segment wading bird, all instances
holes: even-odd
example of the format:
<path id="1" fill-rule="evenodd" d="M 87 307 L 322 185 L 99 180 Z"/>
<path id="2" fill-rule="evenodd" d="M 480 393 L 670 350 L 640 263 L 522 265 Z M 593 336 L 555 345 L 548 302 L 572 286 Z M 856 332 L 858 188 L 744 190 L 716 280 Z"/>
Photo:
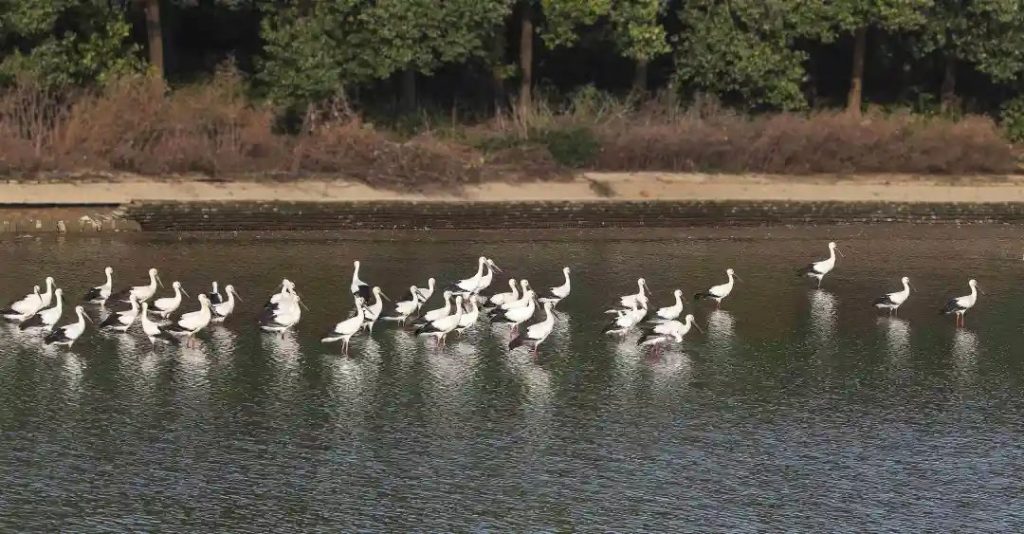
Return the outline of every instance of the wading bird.
<path id="1" fill-rule="evenodd" d="M 363 304 L 364 317 L 363 326 L 372 334 L 374 324 L 378 319 L 383 308 L 383 300 L 388 298 L 379 286 L 374 286 L 372 291 L 375 301 L 371 304 Z"/>
<path id="2" fill-rule="evenodd" d="M 355 306 L 356 314 L 349 318 L 336 324 L 334 328 L 321 339 L 321 343 L 329 343 L 342 341 L 342 350 L 344 355 L 348 356 L 349 343 L 352 337 L 358 333 L 362 328 L 364 323 L 365 317 L 364 305 L 365 301 L 362 296 L 355 296 Z"/>
<path id="3" fill-rule="evenodd" d="M 811 263 L 797 271 L 797 276 L 801 277 L 805 276 L 817 279 L 817 285 L 820 289 L 823 278 L 834 269 L 836 262 L 836 253 L 843 254 L 838 250 L 835 242 L 828 242 L 829 253 L 829 257 L 823 260 Z"/>
<path id="4" fill-rule="evenodd" d="M 956 320 L 956 326 L 961 327 L 965 325 L 964 316 L 967 311 L 974 307 L 977 302 L 978 294 L 978 289 L 976 279 L 971 279 L 968 283 L 971 291 L 969 295 L 954 298 L 948 301 L 944 308 L 940 309 L 940 314 L 950 315 L 954 313 Z"/>
<path id="5" fill-rule="evenodd" d="M 415 286 L 410 286 L 409 290 L 403 298 L 395 304 L 395 310 L 394 314 L 382 317 L 383 320 L 390 321 L 397 321 L 401 326 L 405 325 L 407 320 L 417 312 L 421 303 L 417 296 L 418 288 Z"/>
<path id="6" fill-rule="evenodd" d="M 484 288 L 481 286 L 484 281 L 489 285 L 492 276 L 491 269 L 502 272 L 493 261 L 481 255 L 478 259 L 478 268 L 476 272 L 472 277 L 455 282 L 448 289 L 454 293 L 476 293 Z"/>
<path id="7" fill-rule="evenodd" d="M 176 339 L 173 335 L 166 331 L 157 323 L 151 320 L 148 315 L 149 309 L 148 303 L 144 302 L 141 306 L 141 312 L 139 315 L 140 322 L 144 333 L 147 337 L 151 344 L 155 346 L 158 342 L 169 343 L 177 343 Z"/>
<path id="8" fill-rule="evenodd" d="M 155 293 L 158 286 L 163 287 L 163 283 L 160 279 L 156 268 L 150 268 L 148 274 L 150 279 L 148 285 L 136 286 L 125 288 L 111 295 L 108 300 L 120 302 L 129 302 L 130 296 L 134 296 L 139 303 L 144 302 L 149 300 Z"/>
<path id="9" fill-rule="evenodd" d="M 104 269 L 106 280 L 103 284 L 93 287 L 87 292 L 83 298 L 83 301 L 88 303 L 97 304 L 104 306 L 107 299 L 111 296 L 113 285 L 112 279 L 113 269 L 109 266 Z"/>
<path id="10" fill-rule="evenodd" d="M 681 314 L 683 310 L 683 302 L 682 297 L 683 293 L 681 289 L 676 289 L 673 293 L 676 302 L 673 305 L 664 307 L 658 309 L 652 314 L 649 313 L 647 317 L 645 317 L 645 321 L 654 322 L 676 320 Z"/>
<path id="11" fill-rule="evenodd" d="M 658 354 L 663 346 L 668 343 L 673 341 L 677 343 L 681 343 L 685 335 L 690 331 L 691 327 L 695 327 L 699 330 L 701 330 L 694 320 L 692 313 L 685 316 L 685 322 L 680 322 L 676 320 L 670 320 L 657 324 L 652 327 L 645 330 L 639 339 L 637 344 L 642 347 L 650 347 L 654 355 Z"/>
<path id="12" fill-rule="evenodd" d="M 429 336 L 435 338 L 435 346 L 438 347 L 444 346 L 446 335 L 459 326 L 463 312 L 463 296 L 458 294 L 455 298 L 455 310 L 454 314 L 443 317 L 435 321 L 430 322 L 422 326 L 415 331 L 416 335 L 421 336 Z"/>
<path id="13" fill-rule="evenodd" d="M 637 301 L 632 301 L 628 309 L 622 310 L 616 310 L 617 315 L 602 331 L 604 334 L 617 335 L 624 338 L 632 328 L 640 322 L 647 312 L 646 308 L 639 307 Z"/>
<path id="14" fill-rule="evenodd" d="M 900 279 L 903 286 L 902 290 L 886 294 L 878 298 L 874 302 L 874 306 L 879 309 L 887 309 L 890 315 L 896 315 L 900 306 L 908 299 L 911 289 L 909 285 L 909 278 L 905 276 Z"/>
<path id="15" fill-rule="evenodd" d="M 86 326 L 86 321 L 92 322 L 92 320 L 85 312 L 84 307 L 79 305 L 75 307 L 75 312 L 77 316 L 77 321 L 64 326 L 59 327 L 47 334 L 44 340 L 46 344 L 64 345 L 71 348 L 76 340 L 84 333 Z"/>
<path id="16" fill-rule="evenodd" d="M 371 292 L 371 286 L 360 279 L 359 274 L 361 263 L 358 259 L 353 262 L 353 272 L 350 286 L 350 290 L 353 295 L 357 295 L 363 298 L 364 301 L 369 299 Z"/>
<path id="17" fill-rule="evenodd" d="M 638 291 L 636 294 L 627 295 L 620 297 L 619 302 L 622 308 L 632 308 L 635 302 L 637 308 L 646 308 L 648 304 L 648 297 L 651 293 L 645 279 L 641 277 L 637 279 Z M 610 310 L 608 311 L 614 313 L 616 310 Z"/>
<path id="18" fill-rule="evenodd" d="M 571 291 L 570 272 L 570 268 L 566 265 L 562 270 L 564 276 L 564 280 L 563 284 L 549 288 L 549 291 L 539 299 L 542 302 L 552 302 L 555 306 L 567 297 L 568 297 Z"/>
<path id="19" fill-rule="evenodd" d="M 727 268 L 726 273 L 728 280 L 726 283 L 710 287 L 706 292 L 699 292 L 694 295 L 694 300 L 699 300 L 708 299 L 713 300 L 716 304 L 716 308 L 720 308 L 722 301 L 730 295 L 734 287 L 735 281 L 739 279 L 732 268 Z"/>
<path id="20" fill-rule="evenodd" d="M 443 294 L 443 305 L 439 308 L 428 311 L 412 324 L 418 328 L 424 326 L 427 324 L 442 318 L 453 314 L 452 305 L 452 300 L 453 296 L 452 292 L 446 290 Z"/>
<path id="21" fill-rule="evenodd" d="M 5 319 L 18 322 L 23 321 L 38 311 L 43 307 L 43 302 L 40 293 L 40 288 L 37 284 L 33 289 L 33 292 L 20 299 L 13 301 L 6 307 L 0 311 L 0 315 Z"/>
<path id="22" fill-rule="evenodd" d="M 140 310 L 138 301 L 134 295 L 129 294 L 129 308 L 125 310 L 113 311 L 100 323 L 99 328 L 104 329 L 108 329 L 122 333 L 126 332 L 138 316 Z"/>
<path id="23" fill-rule="evenodd" d="M 258 319 L 258 323 L 262 331 L 279 333 L 283 336 L 286 331 L 296 325 L 301 318 L 302 301 L 299 295 L 295 290 L 294 285 L 289 282 L 286 289 L 272 297 L 270 302 L 263 310 Z"/>
<path id="24" fill-rule="evenodd" d="M 220 293 L 218 283 L 217 281 L 213 281 L 211 285 L 211 291 L 206 294 L 210 301 L 211 305 L 219 304 L 225 301 L 225 297 Z"/>
<path id="25" fill-rule="evenodd" d="M 536 307 L 536 298 L 533 290 L 527 290 L 521 300 L 516 302 L 517 306 L 506 309 L 498 308 L 489 313 L 492 323 L 511 323 L 510 335 L 514 335 L 518 333 L 519 325 L 533 317 Z M 518 302 L 522 302 L 521 306 Z"/>
<path id="26" fill-rule="evenodd" d="M 465 330 L 474 325 L 478 321 L 479 315 L 479 302 L 475 299 L 469 299 L 469 309 L 464 311 L 456 328 L 456 332 L 460 337 Z"/>
<path id="27" fill-rule="evenodd" d="M 544 342 L 553 330 L 555 319 L 553 310 L 555 302 L 548 300 L 543 303 L 544 305 L 545 316 L 543 320 L 528 326 L 516 337 L 510 341 L 509 346 L 510 351 L 520 346 L 526 346 L 531 347 L 533 353 L 536 354 L 540 344 Z"/>
<path id="28" fill-rule="evenodd" d="M 506 292 L 497 293 L 488 297 L 484 305 L 485 307 L 490 308 L 502 305 L 508 302 L 514 301 L 519 299 L 519 293 L 516 278 L 509 278 L 508 283 L 510 290 Z"/>
<path id="29" fill-rule="evenodd" d="M 212 322 L 217 323 L 223 323 L 227 317 L 233 313 L 235 306 L 235 298 L 239 301 L 244 301 L 237 292 L 232 284 L 225 285 L 225 294 L 227 295 L 224 301 L 220 303 L 211 305 L 212 318 Z"/>
<path id="30" fill-rule="evenodd" d="M 178 309 L 182 301 L 182 294 L 189 296 L 187 292 L 182 287 L 179 281 L 173 281 L 172 286 L 175 296 L 156 299 L 153 304 L 149 309 L 164 319 L 166 319 Z"/>
<path id="31" fill-rule="evenodd" d="M 54 302 L 53 306 L 47 308 L 43 308 L 27 318 L 19 324 L 19 329 L 23 330 L 42 327 L 48 331 L 52 330 L 55 324 L 60 320 L 62 313 L 62 290 L 58 288 L 54 292 Z"/>
<path id="32" fill-rule="evenodd" d="M 212 319 L 209 297 L 202 293 L 198 298 L 200 305 L 199 310 L 183 314 L 178 320 L 169 325 L 166 329 L 169 333 L 186 337 L 186 346 L 194 345 L 194 336 L 208 326 Z"/>

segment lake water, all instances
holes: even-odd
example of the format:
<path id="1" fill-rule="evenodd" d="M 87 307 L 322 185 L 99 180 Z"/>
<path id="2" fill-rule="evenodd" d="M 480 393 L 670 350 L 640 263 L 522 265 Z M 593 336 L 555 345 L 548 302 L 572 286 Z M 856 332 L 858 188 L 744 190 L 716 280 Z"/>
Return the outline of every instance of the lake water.
<path id="1" fill-rule="evenodd" d="M 227 324 L 204 333 L 197 347 L 153 350 L 140 332 L 121 336 L 88 332 L 71 351 L 49 347 L 7 325 L 0 329 L 0 530 L 122 532 L 177 530 L 276 532 L 321 530 L 512 531 L 1017 530 L 1024 530 L 1024 290 L 1020 289 L 1024 248 L 1016 227 L 907 225 L 776 228 L 558 232 L 390 233 L 258 235 L 133 235 L 106 237 L 6 239 L 0 252 L 0 294 L 6 303 L 51 273 L 72 297 L 101 282 L 104 265 L 115 267 L 115 285 L 143 283 L 147 267 L 159 266 L 165 284 L 179 279 L 194 296 L 214 280 L 235 285 L 246 300 Z M 363 260 L 363 278 L 397 297 L 410 284 L 469 277 L 480 254 L 491 256 L 509 273 L 541 287 L 560 284 L 562 264 L 574 268 L 573 295 L 562 304 L 563 317 L 537 359 L 504 350 L 506 330 L 482 324 L 441 352 L 391 327 L 354 340 L 349 359 L 318 338 L 348 313 L 351 260 Z M 599 310 L 617 295 L 634 292 L 636 276 L 646 276 L 660 306 L 677 286 L 688 295 L 723 281 L 726 266 L 744 278 L 719 313 L 702 303 L 695 312 L 706 333 L 693 332 L 682 344 L 653 359 L 636 351 L 635 335 L 623 342 L 599 335 L 607 319 Z M 281 338 L 256 332 L 254 317 L 283 276 L 294 280 L 310 307 L 296 331 Z M 792 273 L 806 261 L 823 257 L 830 238 L 846 253 L 820 292 Z M 936 311 L 949 297 L 963 295 L 972 276 L 985 292 L 961 331 Z M 894 290 L 905 273 L 916 290 L 895 321 L 880 316 L 869 304 L 878 294 Z"/>

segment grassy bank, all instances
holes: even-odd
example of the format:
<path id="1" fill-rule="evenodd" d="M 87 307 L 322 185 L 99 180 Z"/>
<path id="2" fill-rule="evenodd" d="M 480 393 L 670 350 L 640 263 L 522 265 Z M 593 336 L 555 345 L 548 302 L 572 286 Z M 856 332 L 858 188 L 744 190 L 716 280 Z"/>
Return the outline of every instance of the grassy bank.
<path id="1" fill-rule="evenodd" d="M 9 176 L 120 171 L 155 176 L 188 173 L 224 178 L 241 175 L 266 177 L 337 173 L 379 188 L 424 190 L 455 187 L 497 177 L 556 178 L 567 176 L 570 170 L 809 174 L 814 173 L 891 173 L 942 174 L 1012 173 L 1019 169 L 1013 147 L 989 118 L 974 116 L 952 119 L 877 112 L 856 118 L 837 112 L 744 116 L 710 105 L 682 107 L 672 101 L 657 99 L 634 101 L 613 99 L 594 91 L 583 91 L 558 105 L 541 103 L 528 113 L 504 114 L 478 121 L 417 116 L 416 127 L 366 119 L 340 101 L 312 110 L 288 128 L 275 110 L 247 99 L 243 81 L 232 73 L 223 73 L 211 82 L 169 91 L 160 81 L 131 77 L 108 85 L 103 91 L 56 94 L 25 82 L 0 93 L 0 173 Z"/>

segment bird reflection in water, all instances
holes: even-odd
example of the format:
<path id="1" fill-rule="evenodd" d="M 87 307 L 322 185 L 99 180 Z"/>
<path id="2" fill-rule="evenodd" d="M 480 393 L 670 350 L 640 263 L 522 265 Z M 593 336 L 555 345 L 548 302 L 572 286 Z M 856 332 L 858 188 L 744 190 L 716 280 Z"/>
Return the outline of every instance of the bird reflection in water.
<path id="1" fill-rule="evenodd" d="M 274 360 L 284 368 L 291 369 L 296 365 L 301 355 L 300 347 L 295 332 L 288 330 L 280 334 L 261 334 L 261 344 L 266 351 L 271 354 Z"/>
<path id="2" fill-rule="evenodd" d="M 953 361 L 955 373 L 960 382 L 972 382 L 975 371 L 979 349 L 977 337 L 975 333 L 967 329 L 961 328 L 956 331 L 954 335 L 952 351 Z"/>
<path id="3" fill-rule="evenodd" d="M 891 358 L 895 362 L 902 362 L 906 360 L 910 353 L 910 346 L 909 335 L 910 329 L 908 321 L 894 317 L 879 317 L 877 321 L 880 328 L 884 331 L 887 347 L 887 351 Z"/>
<path id="4" fill-rule="evenodd" d="M 818 289 L 810 292 L 810 304 L 811 308 L 810 323 L 811 332 L 816 343 L 823 348 L 827 346 L 832 346 L 838 317 L 837 300 L 834 295 L 827 291 Z"/>
<path id="5" fill-rule="evenodd" d="M 708 316 L 707 336 L 709 348 L 720 350 L 731 348 L 735 337 L 735 320 L 733 316 L 729 311 L 721 310 L 714 310 Z"/>

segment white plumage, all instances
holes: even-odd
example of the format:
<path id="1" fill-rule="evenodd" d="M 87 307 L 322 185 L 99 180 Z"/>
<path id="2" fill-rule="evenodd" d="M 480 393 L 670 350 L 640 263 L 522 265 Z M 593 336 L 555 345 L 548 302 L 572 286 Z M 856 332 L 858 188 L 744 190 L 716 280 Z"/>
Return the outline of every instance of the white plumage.
<path id="1" fill-rule="evenodd" d="M 207 327 L 210 323 L 212 319 L 209 297 L 202 293 L 198 298 L 200 305 L 199 310 L 183 314 L 180 318 L 168 327 L 167 331 L 173 334 L 186 336 L 190 344 L 193 340 L 195 335 Z"/>
<path id="2" fill-rule="evenodd" d="M 182 294 L 188 295 L 182 287 L 179 281 L 175 281 L 171 284 L 175 295 L 154 300 L 151 310 L 165 319 L 169 317 L 179 308 L 182 301 Z"/>
<path id="3" fill-rule="evenodd" d="M 162 287 L 163 285 L 160 279 L 156 268 L 150 268 L 148 272 L 150 282 L 146 285 L 129 287 L 121 290 L 111 296 L 110 299 L 115 301 L 128 302 L 130 297 L 133 296 L 141 303 L 149 300 L 156 292 L 158 285 Z"/>
<path id="4" fill-rule="evenodd" d="M 113 268 L 108 266 L 104 270 L 106 279 L 104 283 L 94 287 L 89 290 L 84 297 L 83 301 L 95 304 L 105 305 L 106 300 L 111 296 L 113 287 L 112 278 Z"/>
<path id="5" fill-rule="evenodd" d="M 86 326 L 86 321 L 92 321 L 85 312 L 83 306 L 76 306 L 75 310 L 77 317 L 76 321 L 67 325 L 56 328 L 45 337 L 46 344 L 64 345 L 70 348 L 79 337 L 84 333 Z"/>
<path id="6" fill-rule="evenodd" d="M 620 297 L 620 303 L 623 308 L 631 308 L 635 302 L 637 308 L 638 307 L 647 308 L 648 296 L 650 292 L 645 279 L 641 277 L 637 279 L 638 293 Z"/>
<path id="7" fill-rule="evenodd" d="M 705 292 L 698 293 L 694 296 L 695 300 L 708 299 L 715 301 L 716 307 L 720 307 L 721 302 L 730 295 L 738 278 L 732 268 L 727 268 L 726 273 L 728 280 L 726 283 L 713 286 Z"/>
<path id="8" fill-rule="evenodd" d="M 33 292 L 20 299 L 13 301 L 0 313 L 5 319 L 20 322 L 26 319 L 40 310 L 43 306 L 43 301 L 40 292 L 40 288 L 37 284 L 33 289 Z"/>
<path id="9" fill-rule="evenodd" d="M 653 321 L 667 321 L 676 320 L 681 314 L 683 310 L 682 291 L 681 289 L 676 289 L 673 293 L 676 302 L 672 305 L 660 308 L 654 312 L 654 316 L 650 318 Z"/>
<path id="10" fill-rule="evenodd" d="M 550 288 L 548 293 L 539 299 L 542 302 L 552 302 L 555 306 L 562 300 L 569 296 L 571 292 L 570 271 L 570 267 L 566 266 L 562 270 L 564 277 L 564 281 L 561 285 Z"/>
<path id="11" fill-rule="evenodd" d="M 657 324 L 646 330 L 639 339 L 637 345 L 645 347 L 653 347 L 655 351 L 659 350 L 662 345 L 672 342 L 680 343 L 685 335 L 696 325 L 693 314 L 688 314 L 685 318 L 685 323 L 674 320 L 670 320 Z"/>
<path id="12" fill-rule="evenodd" d="M 798 276 L 805 276 L 815 278 L 819 288 L 824 277 L 835 268 L 836 260 L 836 254 L 838 250 L 835 242 L 828 242 L 829 253 L 829 257 L 823 260 L 811 263 L 798 271 Z"/>
<path id="13" fill-rule="evenodd" d="M 363 304 L 364 318 L 363 327 L 372 332 L 374 324 L 378 319 L 383 308 L 383 299 L 387 298 L 379 286 L 374 286 L 372 292 L 374 298 L 374 302 L 370 304 Z"/>
<path id="14" fill-rule="evenodd" d="M 217 304 L 211 304 L 211 309 L 213 317 L 211 322 L 218 323 L 224 322 L 227 317 L 233 313 L 235 306 L 235 299 L 242 300 L 232 284 L 225 285 L 225 292 L 226 296 L 224 301 Z"/>
<path id="15" fill-rule="evenodd" d="M 940 313 L 948 315 L 953 313 L 956 317 L 956 322 L 957 326 L 964 326 L 964 314 L 976 305 L 978 296 L 978 289 L 976 279 L 971 279 L 968 283 L 971 291 L 969 295 L 959 297 L 949 300 Z"/>
<path id="16" fill-rule="evenodd" d="M 888 310 L 890 314 L 896 314 L 899 308 L 909 297 L 911 290 L 909 284 L 909 278 L 905 276 L 900 279 L 903 286 L 902 290 L 886 294 L 875 300 L 874 305 L 876 308 Z"/>
<path id="17" fill-rule="evenodd" d="M 520 346 L 532 346 L 532 351 L 536 353 L 540 344 L 544 342 L 553 330 L 555 319 L 553 309 L 555 302 L 549 300 L 544 302 L 544 306 L 545 316 L 542 320 L 527 327 L 524 332 L 509 342 L 509 349 L 512 350 Z"/>
<path id="18" fill-rule="evenodd" d="M 334 328 L 321 339 L 321 343 L 326 343 L 342 341 L 343 352 L 347 355 L 349 346 L 350 339 L 362 329 L 365 318 L 365 300 L 360 296 L 355 296 L 355 305 L 356 315 L 336 324 Z"/>
<path id="19" fill-rule="evenodd" d="M 41 309 L 34 314 L 28 317 L 18 325 L 21 330 L 42 327 L 48 331 L 53 329 L 54 325 L 60 320 L 62 313 L 62 290 L 58 288 L 54 292 L 54 302 L 53 306 Z"/>
<path id="20" fill-rule="evenodd" d="M 99 326 L 101 329 L 106 328 L 119 332 L 126 332 L 139 314 L 139 303 L 133 294 L 128 296 L 129 300 L 130 308 L 125 310 L 111 312 L 107 317 Z"/>
<path id="21" fill-rule="evenodd" d="M 159 342 L 170 343 L 174 341 L 172 335 L 164 330 L 160 325 L 150 319 L 148 315 L 149 309 L 149 304 L 144 302 L 141 306 L 141 312 L 139 315 L 140 322 L 144 333 L 152 344 Z"/>
<path id="22" fill-rule="evenodd" d="M 510 290 L 506 292 L 497 293 L 491 296 L 487 299 L 486 306 L 493 307 L 502 305 L 507 302 L 514 301 L 519 299 L 519 293 L 516 278 L 509 278 L 508 283 Z"/>
<path id="23" fill-rule="evenodd" d="M 429 336 L 434 337 L 437 345 L 442 346 L 448 333 L 457 328 L 461 320 L 463 313 L 463 296 L 459 295 L 455 297 L 455 312 L 452 314 L 428 323 L 416 330 L 416 335 Z"/>

